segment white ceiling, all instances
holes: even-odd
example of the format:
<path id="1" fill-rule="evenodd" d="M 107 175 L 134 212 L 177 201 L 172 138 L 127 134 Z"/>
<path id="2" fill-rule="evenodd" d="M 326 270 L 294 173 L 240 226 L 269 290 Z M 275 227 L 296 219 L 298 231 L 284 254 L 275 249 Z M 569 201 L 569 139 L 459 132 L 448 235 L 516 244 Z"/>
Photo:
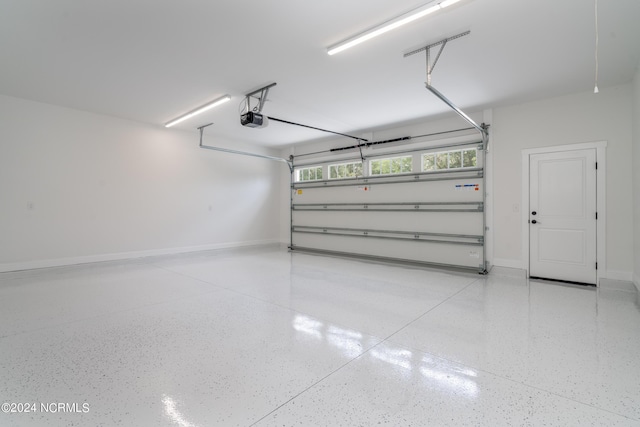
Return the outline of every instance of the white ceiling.
<path id="1" fill-rule="evenodd" d="M 414 121 L 451 111 L 425 88 L 425 54 L 402 58 L 405 52 L 470 29 L 470 35 L 448 43 L 433 73 L 433 86 L 466 111 L 471 111 L 593 89 L 595 68 L 594 0 L 467 0 L 339 54 L 328 57 L 326 47 L 427 2 L 415 0 L 334 0 L 314 1 L 292 0 L 253 1 L 225 0 L 118 0 L 108 1 L 60 0 L 0 0 L 0 93 L 162 126 L 165 122 L 227 93 L 233 100 L 175 127 L 193 130 L 198 126 L 215 121 L 206 134 L 274 146 L 324 138 L 328 134 L 274 122 L 266 129 L 243 128 L 239 123 L 239 106 L 246 93 L 276 81 L 263 111 L 266 115 L 354 135 L 398 123 Z M 600 50 L 599 88 L 630 82 L 640 58 L 640 0 L 600 0 L 599 5 Z"/>

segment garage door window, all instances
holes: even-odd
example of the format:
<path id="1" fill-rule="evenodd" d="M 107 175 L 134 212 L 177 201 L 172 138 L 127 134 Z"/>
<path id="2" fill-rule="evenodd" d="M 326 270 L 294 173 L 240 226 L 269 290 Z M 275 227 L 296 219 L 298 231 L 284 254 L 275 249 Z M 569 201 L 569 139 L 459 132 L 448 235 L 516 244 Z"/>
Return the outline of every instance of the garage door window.
<path id="1" fill-rule="evenodd" d="M 370 175 L 388 175 L 406 173 L 412 172 L 412 156 L 405 156 L 399 157 L 372 160 L 370 163 Z"/>
<path id="2" fill-rule="evenodd" d="M 364 175 L 362 174 L 363 169 L 362 162 L 354 162 L 352 163 L 346 163 L 330 165 L 329 168 L 329 179 L 337 179 L 350 178 Z"/>
<path id="3" fill-rule="evenodd" d="M 322 180 L 323 178 L 322 170 L 322 166 L 314 166 L 305 168 L 297 169 L 295 174 L 296 182 L 313 181 L 318 180 Z"/>
<path id="4" fill-rule="evenodd" d="M 456 150 L 446 152 L 428 153 L 422 155 L 422 171 L 427 172 L 440 170 L 477 167 L 477 149 Z"/>

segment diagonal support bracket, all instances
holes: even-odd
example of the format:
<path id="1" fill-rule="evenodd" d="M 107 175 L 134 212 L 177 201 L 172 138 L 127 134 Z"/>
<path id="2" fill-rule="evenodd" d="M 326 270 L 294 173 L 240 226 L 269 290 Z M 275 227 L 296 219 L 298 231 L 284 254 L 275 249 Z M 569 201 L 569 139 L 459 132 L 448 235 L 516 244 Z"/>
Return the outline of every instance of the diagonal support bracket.
<path id="1" fill-rule="evenodd" d="M 250 93 L 246 94 L 246 98 L 245 100 L 247 107 L 247 111 L 251 111 L 251 97 L 258 99 L 258 105 L 252 110 L 261 114 L 261 112 L 267 99 L 270 87 L 271 88 L 277 85 L 275 82 L 254 91 Z"/>
<path id="2" fill-rule="evenodd" d="M 469 123 L 481 133 L 483 142 L 486 149 L 488 141 L 488 126 L 485 124 L 479 125 L 451 101 L 440 92 L 432 86 L 432 73 L 448 41 L 457 39 L 470 34 L 470 30 L 465 32 L 452 36 L 431 44 L 404 54 L 405 58 L 422 52 L 426 52 L 426 69 L 427 73 L 425 87 L 446 104 L 466 121 Z M 431 49 L 438 47 L 440 47 L 437 52 L 433 61 L 431 61 Z"/>
<path id="3" fill-rule="evenodd" d="M 219 147 L 204 145 L 203 142 L 203 137 L 204 129 L 209 126 L 213 125 L 213 122 L 208 124 L 204 125 L 197 128 L 200 134 L 199 147 L 205 149 L 227 153 L 260 158 L 275 161 L 286 163 L 289 169 L 292 174 L 294 169 L 292 159 L 288 160 L 282 158 L 271 156 L 237 150 L 230 149 Z"/>

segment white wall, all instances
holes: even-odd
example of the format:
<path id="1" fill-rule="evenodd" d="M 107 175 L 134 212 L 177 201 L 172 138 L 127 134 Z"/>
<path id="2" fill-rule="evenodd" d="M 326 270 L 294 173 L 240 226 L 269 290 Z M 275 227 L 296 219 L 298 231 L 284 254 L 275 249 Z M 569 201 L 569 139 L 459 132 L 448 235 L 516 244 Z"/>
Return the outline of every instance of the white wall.
<path id="1" fill-rule="evenodd" d="M 633 83 L 633 99 L 634 103 L 633 114 L 633 190 L 634 214 L 634 282 L 640 292 L 640 65 L 636 71 Z"/>
<path id="2" fill-rule="evenodd" d="M 291 182 L 292 176 L 289 168 L 283 167 L 280 172 L 280 185 L 282 190 L 280 195 L 280 199 L 279 238 L 280 243 L 289 246 L 291 243 L 291 235 L 290 231 L 291 227 L 291 212 L 290 208 L 291 198 Z M 290 148 L 286 148 L 276 155 L 280 157 L 288 159 L 293 150 Z"/>
<path id="3" fill-rule="evenodd" d="M 282 163 L 204 150 L 198 148 L 198 133 L 178 131 L 0 95 L 0 271 L 138 256 L 277 241 L 280 191 L 280 169 L 285 168 Z M 215 140 L 205 134 L 205 143 L 255 152 L 272 153 L 256 147 Z"/>
<path id="4" fill-rule="evenodd" d="M 608 140 L 607 153 L 607 212 L 606 235 L 608 277 L 630 278 L 633 270 L 633 228 L 632 175 L 632 106 L 631 85 L 602 89 L 598 95 L 588 92 L 495 109 L 493 117 L 492 147 L 493 152 L 495 252 L 495 265 L 524 266 L 521 253 L 522 231 L 522 214 L 514 211 L 514 205 L 521 209 L 521 150 L 529 148 Z"/>

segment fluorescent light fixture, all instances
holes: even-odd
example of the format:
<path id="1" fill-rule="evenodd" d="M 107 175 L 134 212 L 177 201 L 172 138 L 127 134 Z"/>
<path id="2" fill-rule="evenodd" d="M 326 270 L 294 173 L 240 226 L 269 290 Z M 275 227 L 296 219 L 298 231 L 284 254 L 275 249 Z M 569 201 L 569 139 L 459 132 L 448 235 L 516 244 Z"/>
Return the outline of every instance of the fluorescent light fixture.
<path id="1" fill-rule="evenodd" d="M 461 0 L 445 0 L 435 3 L 435 6 L 432 2 L 388 21 L 358 35 L 332 46 L 327 49 L 327 53 L 331 55 L 335 54 L 382 34 L 423 17 L 432 13 L 456 3 Z"/>
<path id="2" fill-rule="evenodd" d="M 230 100 L 232 98 L 228 95 L 225 95 L 198 108 L 166 123 L 164 126 L 168 128 L 192 117 L 202 113 L 208 110 L 224 103 Z"/>

